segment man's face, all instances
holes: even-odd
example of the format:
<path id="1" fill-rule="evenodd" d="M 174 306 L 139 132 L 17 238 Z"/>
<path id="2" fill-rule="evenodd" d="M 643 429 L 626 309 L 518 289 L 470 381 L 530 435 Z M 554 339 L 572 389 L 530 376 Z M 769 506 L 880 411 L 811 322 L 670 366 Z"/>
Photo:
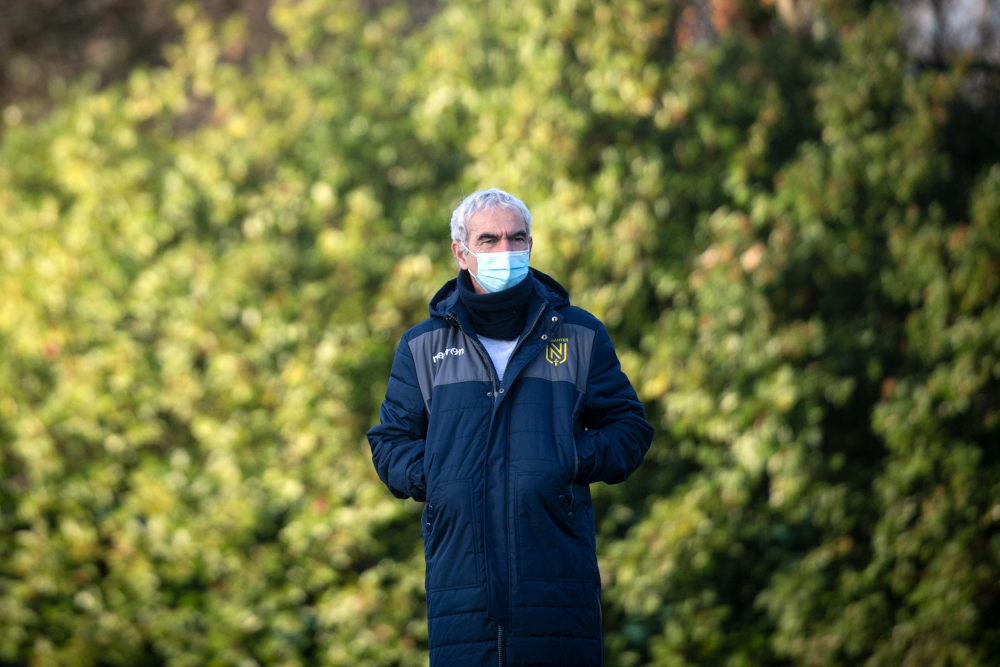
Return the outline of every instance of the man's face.
<path id="1" fill-rule="evenodd" d="M 474 214 L 468 221 L 468 237 L 467 246 L 474 254 L 487 253 L 531 250 L 532 240 L 527 231 L 526 225 L 517 213 L 503 209 L 485 209 Z M 474 277 L 478 272 L 478 262 L 476 257 L 466 252 L 459 241 L 453 241 L 452 249 L 460 267 L 469 270 L 473 277 L 473 285 L 476 293 L 485 294 L 486 290 L 481 287 Z"/>

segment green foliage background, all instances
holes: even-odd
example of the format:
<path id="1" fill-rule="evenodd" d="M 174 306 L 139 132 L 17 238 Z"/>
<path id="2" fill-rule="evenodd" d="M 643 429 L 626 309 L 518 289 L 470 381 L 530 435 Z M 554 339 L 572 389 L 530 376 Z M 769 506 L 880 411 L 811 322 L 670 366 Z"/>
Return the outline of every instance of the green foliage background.
<path id="1" fill-rule="evenodd" d="M 447 218 L 464 193 L 493 184 L 523 197 L 536 216 L 534 264 L 566 285 L 575 303 L 603 319 L 658 432 L 645 464 L 625 485 L 595 485 L 608 665 L 990 665 L 1000 660 L 1000 122 L 988 79 L 976 105 L 962 60 L 940 69 L 919 68 L 902 50 L 895 11 L 881 4 L 821 3 L 808 34 L 782 28 L 768 4 L 734 4 L 739 21 L 711 43 L 676 40 L 683 4 L 642 0 L 449 0 L 415 23 L 404 5 L 363 7 L 346 0 L 276 0 L 269 17 L 281 36 L 263 56 L 245 64 L 246 32 L 239 16 L 217 25 L 186 5 L 177 12 L 184 39 L 165 53 L 167 66 L 136 68 L 123 84 L 71 86 L 35 121 L 18 106 L 5 109 L 0 169 L 0 665 L 423 665 L 428 661 L 418 503 L 393 500 L 374 474 L 364 433 L 376 418 L 398 336 L 425 315 L 428 298 L 456 272 L 447 245 Z"/>

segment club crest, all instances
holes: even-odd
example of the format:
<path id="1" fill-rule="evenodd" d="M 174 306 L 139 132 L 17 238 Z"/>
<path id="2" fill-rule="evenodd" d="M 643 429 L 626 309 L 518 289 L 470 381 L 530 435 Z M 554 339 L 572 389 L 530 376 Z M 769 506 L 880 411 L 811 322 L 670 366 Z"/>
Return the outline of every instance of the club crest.
<path id="1" fill-rule="evenodd" d="M 559 339 L 555 339 L 546 345 L 545 356 L 546 360 L 553 365 L 557 366 L 567 360 L 567 350 L 568 338 L 563 338 Z"/>

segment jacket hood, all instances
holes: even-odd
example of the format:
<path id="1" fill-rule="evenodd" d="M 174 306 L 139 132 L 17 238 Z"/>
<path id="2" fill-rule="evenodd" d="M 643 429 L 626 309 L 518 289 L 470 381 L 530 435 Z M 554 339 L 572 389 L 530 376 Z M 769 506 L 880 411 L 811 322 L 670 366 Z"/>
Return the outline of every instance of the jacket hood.
<path id="1" fill-rule="evenodd" d="M 536 269 L 530 268 L 532 279 L 534 283 L 534 292 L 552 307 L 556 308 L 566 306 L 570 303 L 568 293 L 556 280 Z M 432 316 L 445 318 L 455 310 L 456 305 L 459 301 L 457 289 L 457 277 L 447 282 L 435 295 L 430 302 L 429 310 Z"/>

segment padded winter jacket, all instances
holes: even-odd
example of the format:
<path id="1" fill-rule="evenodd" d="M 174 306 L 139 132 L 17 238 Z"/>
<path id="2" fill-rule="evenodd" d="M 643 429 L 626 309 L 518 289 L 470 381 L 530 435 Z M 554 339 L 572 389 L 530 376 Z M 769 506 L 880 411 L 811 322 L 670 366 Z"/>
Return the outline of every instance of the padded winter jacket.
<path id="1" fill-rule="evenodd" d="M 516 666 L 598 667 L 603 664 L 599 574 L 596 556 L 594 516 L 589 483 L 622 483 L 641 463 L 654 432 L 644 418 L 643 406 L 622 370 L 605 327 L 591 314 L 570 305 L 567 292 L 553 279 L 532 268 L 533 292 L 528 303 L 527 323 L 500 382 L 490 358 L 472 328 L 467 311 L 458 299 L 455 280 L 449 281 L 430 302 L 431 317 L 406 332 L 396 350 L 380 420 L 368 433 L 375 469 L 394 496 L 425 502 L 422 515 L 431 667 Z"/>

